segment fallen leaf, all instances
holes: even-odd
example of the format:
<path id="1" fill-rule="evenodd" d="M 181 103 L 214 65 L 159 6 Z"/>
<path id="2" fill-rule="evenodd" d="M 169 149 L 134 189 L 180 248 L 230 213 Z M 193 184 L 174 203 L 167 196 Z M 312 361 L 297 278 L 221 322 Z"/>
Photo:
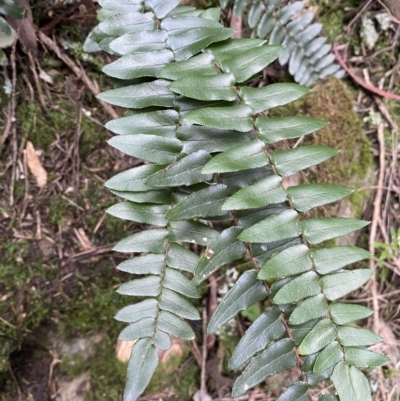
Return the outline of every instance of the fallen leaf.
<path id="1" fill-rule="evenodd" d="M 212 399 L 208 393 L 204 390 L 201 390 L 201 389 L 197 391 L 196 392 L 193 397 L 193 401 L 212 401 Z"/>
<path id="2" fill-rule="evenodd" d="M 116 347 L 117 359 L 122 362 L 126 362 L 129 360 L 131 353 L 132 347 L 135 343 L 138 340 L 127 341 L 123 341 L 119 339 L 117 341 Z"/>
<path id="3" fill-rule="evenodd" d="M 177 338 L 171 337 L 172 344 L 170 349 L 163 352 L 160 356 L 160 362 L 163 363 L 167 362 L 172 358 L 177 358 L 181 357 L 184 353 L 186 346 L 185 342 Z"/>
<path id="4" fill-rule="evenodd" d="M 47 182 L 47 172 L 43 167 L 41 163 L 31 142 L 27 142 L 26 148 L 25 150 L 26 154 L 27 162 L 29 169 L 35 178 L 38 186 L 41 187 L 45 186 Z"/>

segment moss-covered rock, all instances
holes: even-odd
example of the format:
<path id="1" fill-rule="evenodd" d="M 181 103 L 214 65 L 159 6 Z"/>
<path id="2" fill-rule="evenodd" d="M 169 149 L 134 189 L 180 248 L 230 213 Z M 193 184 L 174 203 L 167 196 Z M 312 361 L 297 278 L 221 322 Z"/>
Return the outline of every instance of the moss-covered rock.
<path id="1" fill-rule="evenodd" d="M 303 115 L 322 119 L 329 122 L 328 126 L 314 134 L 304 138 L 303 144 L 308 144 L 328 146 L 340 150 L 336 156 L 321 164 L 305 171 L 302 180 L 311 182 L 334 183 L 353 188 L 361 188 L 373 185 L 373 175 L 372 171 L 373 161 L 369 142 L 363 132 L 361 119 L 354 109 L 352 95 L 343 82 L 335 78 L 331 78 L 315 87 L 310 94 L 295 102 L 272 110 L 269 115 L 275 116 Z M 369 191 L 357 189 L 348 199 L 340 203 L 338 214 L 348 217 L 361 217 L 370 193 Z"/>

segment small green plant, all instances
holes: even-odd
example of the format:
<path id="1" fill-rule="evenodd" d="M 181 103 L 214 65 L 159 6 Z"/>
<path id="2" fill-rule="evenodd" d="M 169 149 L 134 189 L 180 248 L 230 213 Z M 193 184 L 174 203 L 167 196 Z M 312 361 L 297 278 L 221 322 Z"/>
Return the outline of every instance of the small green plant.
<path id="1" fill-rule="evenodd" d="M 105 126 L 117 135 L 109 140 L 110 145 L 130 156 L 143 160 L 143 164 L 118 174 L 106 182 L 106 187 L 126 200 L 108 209 L 108 213 L 119 218 L 148 225 L 116 243 L 114 251 L 136 255 L 118 265 L 119 270 L 132 274 L 135 278 L 119 287 L 118 293 L 141 299 L 117 312 L 116 319 L 129 324 L 120 334 L 120 340 L 136 340 L 129 363 L 124 401 L 135 401 L 145 389 L 159 363 L 157 350 L 167 350 L 171 345 L 170 335 L 192 341 L 196 335 L 187 320 L 200 319 L 199 311 L 189 299 L 202 297 L 197 286 L 217 270 L 236 262 L 251 261 L 251 267 L 240 274 L 235 284 L 221 301 L 208 326 L 208 333 L 214 333 L 239 313 L 262 301 L 269 305 L 245 332 L 229 362 L 229 368 L 243 370 L 233 386 L 232 397 L 236 398 L 271 376 L 297 366 L 302 372 L 302 378 L 284 391 L 278 401 L 306 401 L 311 388 L 327 378 L 332 380 L 336 393 L 319 397 L 319 401 L 372 401 L 367 379 L 359 368 L 381 366 L 388 359 L 365 348 L 382 340 L 378 335 L 353 323 L 371 315 L 371 310 L 358 305 L 342 303 L 339 299 L 363 285 L 374 273 L 368 269 L 346 267 L 370 256 L 365 250 L 351 246 L 320 247 L 334 239 L 366 226 L 369 222 L 346 218 L 309 218 L 307 211 L 334 202 L 350 194 L 351 190 L 335 184 L 304 184 L 284 187 L 284 178 L 331 158 L 338 152 L 326 146 L 283 147 L 282 143 L 313 133 L 326 125 L 324 121 L 308 117 L 267 117 L 264 112 L 307 95 L 310 90 L 297 84 L 283 83 L 257 88 L 245 84 L 284 52 L 281 45 L 266 45 L 263 39 L 230 39 L 235 30 L 220 26 L 220 9 L 198 10 L 192 7 L 178 7 L 179 0 L 125 0 L 100 0 L 99 24 L 91 33 L 85 44 L 87 50 L 103 49 L 118 58 L 103 69 L 117 87 L 98 95 L 102 100 L 128 109 L 123 117 L 109 122 Z M 191 244 L 204 248 L 199 257 Z"/>

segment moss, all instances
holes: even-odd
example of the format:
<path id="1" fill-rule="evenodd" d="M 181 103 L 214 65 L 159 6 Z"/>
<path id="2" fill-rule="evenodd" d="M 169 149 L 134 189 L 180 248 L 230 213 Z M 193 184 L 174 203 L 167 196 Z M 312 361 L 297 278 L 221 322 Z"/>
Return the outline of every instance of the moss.
<path id="1" fill-rule="evenodd" d="M 352 95 L 339 79 L 331 78 L 316 87 L 309 95 L 289 105 L 276 108 L 270 112 L 270 116 L 283 116 L 299 114 L 313 117 L 329 121 L 329 125 L 316 133 L 305 137 L 303 144 L 321 145 L 331 147 L 339 150 L 338 154 L 329 160 L 315 167 L 306 170 L 305 174 L 308 182 L 327 182 L 340 184 L 352 188 L 368 186 L 372 178 L 371 172 L 373 164 L 372 156 L 370 150 L 370 143 L 363 133 L 361 120 L 354 110 Z M 357 191 L 350 198 L 352 204 L 351 208 L 355 216 L 360 217 L 364 203 L 369 195 L 366 191 Z"/>
<path id="2" fill-rule="evenodd" d="M 343 9 L 344 8 L 340 7 L 327 14 L 326 17 L 322 19 L 323 26 L 324 28 L 324 32 L 330 43 L 334 42 L 337 37 L 341 33 L 344 15 Z"/>
<path id="3" fill-rule="evenodd" d="M 93 69 L 100 72 L 103 66 L 102 62 L 100 57 L 97 57 L 97 54 L 93 54 L 87 53 L 83 51 L 83 44 L 89 32 L 78 24 L 67 24 L 63 25 L 60 25 L 58 31 L 58 37 L 63 38 L 62 45 L 66 51 L 73 55 L 76 59 L 86 64 L 91 68 L 86 68 L 89 73 L 93 73 Z"/>
<path id="4" fill-rule="evenodd" d="M 104 147 L 107 138 L 107 134 L 105 129 L 99 126 L 93 122 L 86 116 L 82 116 L 81 125 L 81 129 L 82 133 L 80 138 L 79 147 L 79 154 L 83 159 L 87 157 L 89 153 L 96 149 Z"/>
<path id="5" fill-rule="evenodd" d="M 90 378 L 91 388 L 89 392 L 85 397 L 85 401 L 114 401 L 122 398 L 122 391 L 125 385 L 126 371 L 126 364 L 121 362 L 116 358 L 115 349 L 116 330 L 110 330 L 107 334 L 106 338 L 101 342 L 94 357 L 90 361 Z"/>
<path id="6" fill-rule="evenodd" d="M 16 180 L 14 184 L 14 197 L 16 200 L 21 199 L 23 199 L 25 192 L 25 184 L 23 180 Z"/>
<path id="7" fill-rule="evenodd" d="M 73 129 L 75 117 L 75 113 L 72 105 L 69 101 L 63 100 L 59 100 L 55 102 L 55 108 L 49 108 L 43 109 L 34 101 L 25 102 L 18 106 L 17 111 L 17 120 L 20 126 L 20 132 L 27 140 L 31 141 L 36 149 L 43 149 L 49 153 L 49 148 L 52 142 L 56 140 L 57 136 L 70 129 Z"/>
<path id="8" fill-rule="evenodd" d="M 71 208 L 70 203 L 62 197 L 62 195 L 57 193 L 49 197 L 48 201 L 46 202 L 46 206 L 48 206 L 48 211 L 47 218 L 49 223 L 56 227 L 59 225 L 64 226 L 67 222 L 67 213 Z"/>
<path id="9" fill-rule="evenodd" d="M 114 401 L 119 399 L 125 384 L 126 370 L 126 364 L 121 362 L 116 358 L 115 347 L 116 338 L 123 325 L 112 318 L 118 310 L 130 303 L 136 301 L 115 292 L 115 285 L 121 282 L 121 274 L 117 274 L 110 266 L 107 259 L 103 259 L 97 262 L 86 265 L 84 269 L 76 269 L 75 274 L 78 285 L 73 291 L 73 298 L 68 302 L 64 302 L 57 308 L 60 316 L 57 328 L 57 338 L 66 340 L 76 337 L 87 337 L 95 333 L 100 333 L 104 335 L 102 342 L 92 345 L 96 348 L 94 355 L 86 359 L 76 356 L 63 356 L 61 368 L 63 373 L 72 378 L 85 371 L 90 371 L 90 389 L 85 398 L 86 401 L 102 400 L 107 401 Z"/>
<path id="10" fill-rule="evenodd" d="M 125 237 L 126 237 L 127 233 L 126 225 L 126 221 L 111 216 L 107 216 L 104 222 L 104 225 L 107 231 L 110 242 L 115 242 L 120 240 Z"/>
<path id="11" fill-rule="evenodd" d="M 160 364 L 157 368 L 145 393 L 163 392 L 168 388 L 173 395 L 169 400 L 184 401 L 191 401 L 194 393 L 200 387 L 200 370 L 193 358 L 188 359 L 189 353 L 187 348 L 181 356 L 174 356 L 168 359 L 168 361 Z"/>
<path id="12" fill-rule="evenodd" d="M 0 104 L 1 108 L 5 110 L 7 108 L 8 100 L 8 96 L 5 92 L 4 89 L 1 89 L 0 92 Z"/>
<path id="13" fill-rule="evenodd" d="M 347 10 L 356 10 L 360 5 L 360 0 L 343 0 L 340 2 L 333 2 L 329 0 L 311 0 L 311 5 L 317 6 L 317 13 L 322 22 L 325 34 L 330 42 L 334 42 L 342 30 L 343 26 L 345 26 L 346 22 L 354 16 L 352 12 L 348 12 Z"/>
<path id="14" fill-rule="evenodd" d="M 223 326 L 218 329 L 216 333 L 218 338 L 218 348 L 217 353 L 218 357 L 222 362 L 222 367 L 221 371 L 222 375 L 231 375 L 231 372 L 228 367 L 228 363 L 232 355 L 240 340 L 235 319 L 231 319 Z"/>
<path id="15" fill-rule="evenodd" d="M 27 264 L 23 261 L 29 256 L 28 246 L 24 240 L 18 243 L 10 243 L 0 244 L 0 254 L 2 255 L 0 263 L 0 292 L 1 296 L 0 309 L 0 373 L 6 369 L 8 365 L 8 357 L 11 352 L 18 350 L 24 337 L 38 326 L 47 315 L 51 307 L 51 300 L 47 297 L 43 296 L 41 288 L 46 288 L 43 283 L 52 278 L 53 274 L 53 269 L 49 268 L 39 261 Z"/>
<path id="16" fill-rule="evenodd" d="M 61 359 L 60 368 L 60 374 L 66 375 L 70 378 L 73 378 L 77 376 L 86 371 L 88 367 L 86 359 L 82 356 L 78 354 L 79 355 L 62 355 Z"/>
<path id="17" fill-rule="evenodd" d="M 54 171 L 50 171 L 48 174 L 48 182 L 51 182 L 57 178 L 57 173 Z"/>
<path id="18" fill-rule="evenodd" d="M 63 41 L 63 47 L 70 53 L 78 60 L 85 63 L 94 70 L 90 71 L 90 75 L 95 74 L 95 70 L 96 71 L 100 72 L 103 66 L 103 65 L 100 59 L 91 54 L 84 52 L 83 48 L 83 44 L 85 39 L 85 37 L 81 39 L 78 38 L 72 39 L 74 41 Z M 65 37 L 64 35 L 60 37 Z"/>
<path id="19" fill-rule="evenodd" d="M 74 335 L 80 335 L 95 332 L 101 332 L 106 325 L 112 327 L 115 325 L 121 326 L 121 324 L 114 322 L 112 318 L 118 310 L 127 305 L 131 300 L 116 293 L 112 285 L 119 281 L 109 273 L 108 280 L 106 274 L 96 279 L 92 278 L 89 270 L 84 273 L 77 270 L 75 273 L 80 282 L 82 287 L 69 304 L 74 306 L 65 305 L 60 307 L 60 312 L 64 318 L 61 319 L 59 333 L 64 339 Z M 100 285 L 106 288 L 99 288 Z"/>
<path id="20" fill-rule="evenodd" d="M 18 112 L 17 119 L 20 125 L 20 129 L 23 136 L 33 143 L 34 147 L 38 149 L 44 149 L 47 154 L 51 144 L 56 140 L 57 136 L 69 130 L 75 131 L 76 117 L 76 113 L 70 101 L 66 100 L 59 100 L 55 102 L 55 108 L 42 110 L 40 106 L 33 101 L 25 102 L 18 107 Z M 79 147 L 80 156 L 84 159 L 94 150 L 100 147 L 103 147 L 107 136 L 106 130 L 90 120 L 87 116 L 82 115 L 81 124 L 81 129 L 82 133 L 80 138 Z"/>
<path id="21" fill-rule="evenodd" d="M 60 369 L 61 374 L 66 375 L 70 380 L 85 372 L 90 371 L 90 389 L 85 397 L 85 401 L 95 401 L 99 400 L 110 401 L 114 401 L 119 399 L 125 384 L 126 370 L 126 363 L 123 363 L 117 359 L 115 351 L 115 340 L 118 330 L 116 326 L 107 322 L 108 330 L 100 343 L 95 345 L 95 354 L 91 357 L 85 358 L 80 355 L 63 355 L 61 360 Z M 105 313 L 109 313 L 106 309 Z"/>

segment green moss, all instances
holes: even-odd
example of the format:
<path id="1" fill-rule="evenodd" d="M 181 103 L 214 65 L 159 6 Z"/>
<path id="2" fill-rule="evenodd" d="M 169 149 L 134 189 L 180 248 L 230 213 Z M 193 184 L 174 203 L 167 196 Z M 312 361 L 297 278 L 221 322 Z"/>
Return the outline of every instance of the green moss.
<path id="1" fill-rule="evenodd" d="M 63 41 L 63 47 L 70 53 L 78 60 L 85 63 L 90 67 L 96 71 L 100 72 L 103 66 L 103 64 L 101 60 L 91 54 L 84 52 L 83 48 L 83 44 L 86 37 L 80 39 L 76 37 L 72 41 Z M 90 71 L 91 75 L 95 71 Z M 78 31 L 78 33 L 82 33 L 82 31 Z M 78 34 L 74 36 L 79 36 Z M 60 37 L 65 37 L 64 35 Z"/>
<path id="2" fill-rule="evenodd" d="M 0 104 L 3 109 L 6 109 L 6 107 L 8 103 L 8 96 L 5 92 L 4 89 L 1 89 L 0 92 Z"/>
<path id="3" fill-rule="evenodd" d="M 149 385 L 147 388 L 146 393 L 155 393 L 165 391 L 167 388 L 171 390 L 172 396 L 171 401 L 191 401 L 194 393 L 200 387 L 200 369 L 193 359 L 188 360 L 189 352 L 186 348 L 181 356 L 173 356 L 166 362 L 159 364 Z"/>
<path id="4" fill-rule="evenodd" d="M 100 57 L 97 57 L 97 54 L 90 54 L 83 51 L 83 44 L 89 32 L 83 28 L 78 24 L 67 24 L 63 25 L 60 25 L 57 33 L 60 38 L 63 38 L 62 45 L 66 51 L 74 56 L 78 60 L 86 64 L 88 68 L 85 69 L 90 71 L 94 69 L 100 72 L 103 66 L 103 64 Z"/>
<path id="5" fill-rule="evenodd" d="M 48 222 L 54 226 L 58 226 L 59 225 L 64 226 L 67 221 L 67 212 L 71 209 L 71 205 L 62 195 L 57 193 L 49 197 L 49 198 L 45 205 L 48 207 L 48 212 L 47 216 Z"/>
<path id="6" fill-rule="evenodd" d="M 49 108 L 43 109 L 34 101 L 25 102 L 18 106 L 17 111 L 17 120 L 20 127 L 20 132 L 27 140 L 31 141 L 36 149 L 43 149 L 47 153 L 52 142 L 56 140 L 57 136 L 70 129 L 74 128 L 75 113 L 71 102 L 64 100 L 55 101 L 55 108 Z"/>
<path id="7" fill-rule="evenodd" d="M 21 132 L 23 136 L 33 143 L 34 147 L 38 149 L 44 149 L 47 154 L 50 146 L 57 138 L 57 136 L 69 130 L 75 133 L 76 113 L 70 101 L 66 100 L 59 100 L 55 102 L 55 109 L 48 108 L 43 111 L 40 106 L 33 101 L 25 102 L 18 107 L 17 121 L 19 122 Z M 83 115 L 81 121 L 81 135 L 79 145 L 79 153 L 82 158 L 86 158 L 90 152 L 103 146 L 107 136 L 106 130 L 90 120 L 89 118 Z"/>
<path id="8" fill-rule="evenodd" d="M 217 330 L 216 334 L 218 338 L 218 349 L 217 354 L 219 359 L 222 363 L 222 367 L 221 372 L 224 375 L 232 375 L 228 367 L 228 363 L 232 355 L 240 340 L 240 338 L 237 329 L 236 321 L 234 319 L 230 319 L 225 325 L 221 327 Z"/>
<path id="9" fill-rule="evenodd" d="M 91 270 L 85 271 L 76 270 L 75 274 L 78 278 L 83 288 L 76 294 L 74 299 L 60 308 L 60 312 L 63 316 L 60 323 L 60 335 L 67 339 L 70 336 L 102 331 L 105 326 L 112 327 L 117 325 L 121 328 L 121 324 L 114 322 L 112 318 L 118 310 L 127 305 L 133 299 L 128 299 L 118 294 L 112 286 L 120 281 L 110 274 L 106 275 L 106 271 L 103 272 L 103 276 L 93 279 Z M 112 272 L 110 267 L 108 267 L 110 273 Z"/>
<path id="10" fill-rule="evenodd" d="M 79 150 L 80 156 L 84 159 L 92 152 L 96 149 L 103 148 L 105 144 L 107 138 L 107 134 L 105 129 L 99 126 L 93 122 L 86 116 L 82 116 L 81 125 L 81 129 L 82 133 L 80 139 L 79 146 Z"/>
<path id="11" fill-rule="evenodd" d="M 50 171 L 48 174 L 48 182 L 50 182 L 56 179 L 57 177 L 57 175 L 55 171 Z"/>
<path id="12" fill-rule="evenodd" d="M 352 95 L 342 82 L 334 77 L 315 87 L 311 93 L 303 98 L 289 105 L 273 109 L 269 116 L 283 116 L 299 114 L 313 117 L 329 121 L 329 125 L 316 133 L 305 137 L 303 144 L 321 145 L 331 147 L 339 150 L 338 154 L 329 160 L 313 168 L 306 170 L 306 177 L 309 182 L 327 182 L 340 184 L 352 188 L 364 187 L 369 185 L 372 178 L 371 172 L 373 164 L 372 155 L 370 151 L 370 143 L 363 133 L 361 119 L 354 110 Z M 369 195 L 366 191 L 356 191 L 351 198 L 353 214 L 360 217 L 363 204 Z"/>
<path id="13" fill-rule="evenodd" d="M 16 180 L 14 184 L 14 197 L 16 200 L 20 199 L 24 199 L 23 198 L 25 194 L 25 184 L 23 180 Z"/>
<path id="14" fill-rule="evenodd" d="M 63 356 L 61 366 L 62 372 L 72 378 L 85 371 L 90 371 L 90 389 L 85 398 L 86 401 L 96 401 L 100 400 L 111 401 L 118 400 L 124 387 L 126 374 L 126 364 L 121 362 L 116 358 L 115 345 L 118 334 L 124 325 L 112 318 L 117 311 L 131 302 L 135 302 L 133 298 L 128 298 L 115 292 L 115 285 L 121 282 L 121 276 L 109 266 L 108 261 L 104 259 L 98 262 L 86 265 L 84 269 L 75 269 L 75 275 L 79 284 L 74 292 L 74 298 L 60 304 L 58 311 L 61 316 L 57 328 L 57 337 L 66 340 L 76 337 L 88 337 L 94 333 L 105 335 L 100 343 L 94 344 L 95 352 L 93 356 L 86 359 L 76 356 Z"/>
<path id="15" fill-rule="evenodd" d="M 334 42 L 337 37 L 341 33 L 344 15 L 343 8 L 341 7 L 327 14 L 325 18 L 322 19 L 323 26 L 324 28 L 324 32 L 330 43 Z"/>
<path id="16" fill-rule="evenodd" d="M 61 360 L 60 366 L 60 370 L 61 374 L 66 375 L 70 378 L 74 378 L 87 370 L 88 366 L 87 365 L 87 361 L 82 355 L 76 354 L 78 355 L 62 355 Z"/>
<path id="17" fill-rule="evenodd" d="M 114 401 L 122 398 L 122 391 L 125 385 L 126 371 L 126 364 L 121 362 L 116 357 L 115 348 L 116 330 L 110 330 L 105 338 L 100 344 L 94 357 L 90 359 L 90 378 L 91 388 L 89 392 L 85 397 L 85 401 Z"/>
<path id="18" fill-rule="evenodd" d="M 112 216 L 107 216 L 104 222 L 104 225 L 107 231 L 109 240 L 111 242 L 115 242 L 120 240 L 127 235 L 127 230 L 126 228 L 127 222 L 121 219 L 116 218 Z"/>
<path id="19" fill-rule="evenodd" d="M 28 244 L 24 241 L 17 243 L 8 242 L 4 244 L 0 244 L 0 253 L 2 256 L 0 262 L 0 292 L 1 296 L 0 309 L 0 375 L 7 367 L 9 354 L 19 348 L 23 339 L 26 335 L 37 327 L 48 313 L 51 307 L 51 300 L 47 297 L 43 296 L 40 283 L 52 278 L 54 272 L 52 268 L 43 264 L 39 261 L 27 264 L 23 262 L 29 255 Z"/>
<path id="20" fill-rule="evenodd" d="M 353 10 L 355 12 L 360 5 L 360 0 L 343 0 L 339 2 L 333 2 L 330 0 L 311 0 L 311 5 L 317 6 L 317 14 L 323 24 L 324 32 L 330 42 L 333 43 L 341 32 L 343 27 L 347 21 L 353 17 L 355 13 L 347 10 Z"/>
<path id="21" fill-rule="evenodd" d="M 123 363 L 117 359 L 115 351 L 115 341 L 117 334 L 116 326 L 111 324 L 107 324 L 109 330 L 103 334 L 105 335 L 101 342 L 95 345 L 95 354 L 91 357 L 85 358 L 80 355 L 63 355 L 61 359 L 60 369 L 61 373 L 71 379 L 85 372 L 90 371 L 90 389 L 85 397 L 85 401 L 96 401 L 100 400 L 109 401 L 114 401 L 119 399 L 125 384 L 126 370 L 126 363 Z"/>

